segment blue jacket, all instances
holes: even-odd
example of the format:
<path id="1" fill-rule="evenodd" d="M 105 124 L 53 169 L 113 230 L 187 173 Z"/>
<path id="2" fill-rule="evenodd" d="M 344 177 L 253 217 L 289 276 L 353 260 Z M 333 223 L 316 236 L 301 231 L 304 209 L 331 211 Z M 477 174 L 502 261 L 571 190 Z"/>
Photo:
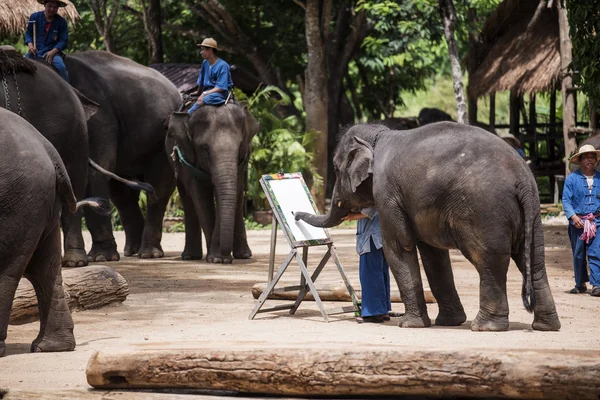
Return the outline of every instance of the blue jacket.
<path id="1" fill-rule="evenodd" d="M 48 52 L 54 48 L 57 48 L 60 52 L 64 51 L 67 46 L 68 40 L 68 28 L 67 21 L 58 14 L 54 17 L 47 35 L 45 33 L 46 20 L 43 10 L 32 14 L 30 17 L 29 21 L 35 21 L 36 29 L 36 44 L 38 56 L 43 56 Z M 33 24 L 29 23 L 27 28 L 25 38 L 25 43 L 33 43 Z"/>
<path id="2" fill-rule="evenodd" d="M 595 171 L 593 187 L 590 194 L 586 178 L 579 169 L 569 174 L 565 180 L 563 191 L 562 200 L 565 216 L 569 219 L 569 223 L 572 224 L 571 217 L 575 214 L 582 216 L 590 213 L 597 214 L 600 212 L 600 172 Z M 600 224 L 600 218 L 596 217 L 595 222 Z"/>
<path id="3" fill-rule="evenodd" d="M 375 208 L 366 208 L 361 210 L 361 213 L 367 216 L 367 218 L 358 219 L 357 229 L 356 250 L 359 255 L 362 255 L 371 252 L 370 239 L 372 239 L 376 249 L 381 249 L 383 245 L 380 228 L 380 224 L 378 212 Z"/>
<path id="4" fill-rule="evenodd" d="M 216 87 L 225 91 L 224 92 L 212 93 L 204 97 L 203 104 L 214 105 L 223 104 L 226 100 L 228 95 L 228 91 L 233 88 L 233 84 L 230 72 L 230 67 L 227 62 L 219 58 L 212 67 L 207 60 L 204 60 L 201 66 L 197 84 L 202 87 L 205 92 Z"/>

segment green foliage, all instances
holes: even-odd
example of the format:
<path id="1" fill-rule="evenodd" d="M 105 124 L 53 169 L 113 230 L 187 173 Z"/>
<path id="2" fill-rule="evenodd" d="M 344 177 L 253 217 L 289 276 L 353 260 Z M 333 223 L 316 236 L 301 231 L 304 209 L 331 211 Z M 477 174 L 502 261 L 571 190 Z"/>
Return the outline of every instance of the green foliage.
<path id="1" fill-rule="evenodd" d="M 566 2 L 562 0 L 567 9 L 570 28 L 570 35 L 573 46 L 573 57 L 571 70 L 577 71 L 574 75 L 574 83 L 581 87 L 582 91 L 593 101 L 597 109 L 600 104 L 600 71 L 600 43 L 598 40 L 598 33 L 600 30 L 600 1 L 596 0 L 570 0 Z"/>
<path id="2" fill-rule="evenodd" d="M 303 125 L 301 120 L 296 116 L 281 117 L 280 112 L 280 106 L 289 104 L 291 100 L 282 90 L 273 86 L 259 87 L 252 96 L 248 97 L 238 90 L 235 95 L 239 100 L 247 102 L 250 110 L 260 124 L 260 130 L 252 141 L 252 152 L 249 159 L 248 184 L 248 193 L 251 199 L 255 210 L 261 210 L 269 208 L 265 196 L 259 182 L 260 177 L 265 174 L 283 172 L 308 172 L 319 178 L 312 167 L 313 154 L 306 149 L 316 137 L 316 132 L 303 133 Z"/>
<path id="3" fill-rule="evenodd" d="M 271 224 L 265 225 L 263 225 L 257 222 L 250 218 L 245 218 L 244 221 L 246 230 L 269 230 L 273 227 L 272 226 Z"/>

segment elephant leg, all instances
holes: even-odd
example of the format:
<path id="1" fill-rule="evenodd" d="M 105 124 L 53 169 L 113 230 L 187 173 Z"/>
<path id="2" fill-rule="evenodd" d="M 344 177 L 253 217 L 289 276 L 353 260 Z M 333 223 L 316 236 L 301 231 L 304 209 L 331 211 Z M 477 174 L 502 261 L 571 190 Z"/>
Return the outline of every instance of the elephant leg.
<path id="1" fill-rule="evenodd" d="M 454 279 L 448 250 L 438 249 L 419 241 L 418 248 L 426 275 L 432 292 L 439 306 L 439 313 L 435 321 L 435 325 L 448 326 L 456 326 L 460 325 L 466 321 L 466 316 L 454 283 Z"/>
<path id="2" fill-rule="evenodd" d="M 22 264 L 28 261 L 20 254 L 28 254 L 25 252 L 19 252 L 9 258 L 7 257 L 3 257 L 2 262 L 2 273 L 0 273 L 0 357 L 5 356 L 5 343 L 10 314 L 14 298 L 23 271 Z"/>
<path id="3" fill-rule="evenodd" d="M 113 234 L 111 217 L 98 214 L 88 207 L 84 207 L 84 214 L 86 223 L 92 237 L 92 247 L 88 254 L 88 260 L 92 262 L 100 262 L 119 261 L 120 257 Z M 90 170 L 88 184 L 88 188 L 86 194 L 89 197 L 94 197 L 109 198 L 108 180 L 109 179 L 94 170 Z"/>
<path id="4" fill-rule="evenodd" d="M 198 214 L 195 206 L 194 201 L 185 185 L 179 179 L 177 186 L 179 194 L 184 211 L 185 233 L 185 246 L 181 256 L 182 260 L 200 260 L 203 258 L 202 237 L 202 231 Z"/>
<path id="5" fill-rule="evenodd" d="M 64 252 L 62 260 L 62 265 L 66 267 L 80 267 L 88 265 L 88 258 L 85 249 L 85 243 L 82 234 L 82 211 L 78 211 L 74 214 L 65 211 L 61 217 L 61 222 L 64 238 Z M 88 173 L 88 151 L 82 152 L 76 157 L 78 158 L 65 166 L 67 170 L 75 197 L 79 200 L 83 199 L 85 192 Z"/>
<path id="6" fill-rule="evenodd" d="M 125 256 L 132 256 L 138 253 L 141 246 L 143 232 L 145 223 L 144 218 L 138 204 L 139 198 L 139 191 L 132 189 L 117 181 L 109 180 L 109 188 L 110 198 L 117 209 L 125 232 L 126 238 L 124 253 Z"/>
<path id="7" fill-rule="evenodd" d="M 473 331 L 504 331 L 508 330 L 509 324 L 508 316 L 509 312 L 508 302 L 506 292 L 506 287 L 507 273 L 510 260 L 510 254 L 498 250 L 489 248 L 480 243 L 470 243 L 473 247 L 466 249 L 461 249 L 465 257 L 474 265 L 478 272 L 480 277 L 480 310 L 470 326 Z M 510 237 L 508 234 L 504 237 Z"/>
<path id="8" fill-rule="evenodd" d="M 546 273 L 544 245 L 541 223 L 538 219 L 534 224 L 534 234 L 531 264 L 532 277 L 535 297 L 535 303 L 533 308 L 534 320 L 532 326 L 533 330 L 548 331 L 556 331 L 560 329 L 561 325 L 558 316 Z M 524 277 L 526 272 L 526 266 L 525 255 L 522 249 L 513 258 Z"/>
<path id="9" fill-rule="evenodd" d="M 234 239 L 233 256 L 237 259 L 248 259 L 252 256 L 252 252 L 248 244 L 244 219 L 244 189 L 245 181 L 244 177 L 245 169 L 241 169 L 238 173 L 238 184 L 236 204 L 236 211 L 234 233 Z"/>
<path id="10" fill-rule="evenodd" d="M 399 327 L 428 327 L 432 324 L 427 311 L 417 254 L 416 241 L 409 226 L 409 221 L 403 213 L 381 213 L 380 217 L 385 256 L 402 295 L 406 313 L 400 318 Z M 381 210 L 386 209 L 390 210 L 397 209 L 397 207 L 377 207 Z"/>
<path id="11" fill-rule="evenodd" d="M 31 345 L 31 352 L 46 352 L 69 351 L 74 350 L 76 344 L 73 332 L 74 325 L 62 286 L 60 239 L 60 232 L 58 224 L 48 236 L 41 240 L 25 271 L 25 277 L 31 281 L 37 296 L 40 319 L 40 333 Z"/>
<path id="12" fill-rule="evenodd" d="M 172 194 L 176 186 L 176 181 L 173 171 L 169 166 L 167 156 L 164 152 L 160 152 L 154 159 L 149 170 L 144 175 L 145 181 L 149 183 L 154 187 L 156 194 L 156 198 L 152 199 L 148 198 L 147 204 L 146 217 L 142 238 L 142 243 L 138 255 L 141 258 L 160 258 L 164 257 L 164 252 L 161 246 L 163 220 L 167 205 Z"/>

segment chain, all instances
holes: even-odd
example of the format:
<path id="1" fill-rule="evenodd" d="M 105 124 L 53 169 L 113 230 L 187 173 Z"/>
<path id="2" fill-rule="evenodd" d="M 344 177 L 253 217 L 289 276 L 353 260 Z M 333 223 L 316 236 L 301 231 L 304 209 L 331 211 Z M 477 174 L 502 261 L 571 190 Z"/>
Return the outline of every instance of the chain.
<path id="1" fill-rule="evenodd" d="M 17 97 L 17 114 L 20 116 L 22 116 L 22 107 L 20 95 L 19 86 L 17 80 L 17 76 L 15 71 L 13 68 L 13 80 L 15 85 Z"/>
<path id="2" fill-rule="evenodd" d="M 2 83 L 4 91 L 5 103 L 6 109 L 10 111 L 10 96 L 8 88 L 8 86 L 5 75 L 3 73 L 2 76 Z"/>

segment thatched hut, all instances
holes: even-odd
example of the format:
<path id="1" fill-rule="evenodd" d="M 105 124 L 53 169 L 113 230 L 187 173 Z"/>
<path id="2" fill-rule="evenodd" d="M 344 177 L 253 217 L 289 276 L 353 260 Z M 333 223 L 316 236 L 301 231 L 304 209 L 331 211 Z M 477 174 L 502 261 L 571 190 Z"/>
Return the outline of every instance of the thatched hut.
<path id="1" fill-rule="evenodd" d="M 36 0 L 2 0 L 0 3 L 0 36 L 14 36 L 22 33 L 26 30 L 29 17 L 34 12 L 43 10 L 45 7 Z M 68 0 L 62 0 L 68 5 L 60 9 L 59 14 L 67 19 L 70 23 L 74 23 L 80 17 L 74 5 Z"/>

